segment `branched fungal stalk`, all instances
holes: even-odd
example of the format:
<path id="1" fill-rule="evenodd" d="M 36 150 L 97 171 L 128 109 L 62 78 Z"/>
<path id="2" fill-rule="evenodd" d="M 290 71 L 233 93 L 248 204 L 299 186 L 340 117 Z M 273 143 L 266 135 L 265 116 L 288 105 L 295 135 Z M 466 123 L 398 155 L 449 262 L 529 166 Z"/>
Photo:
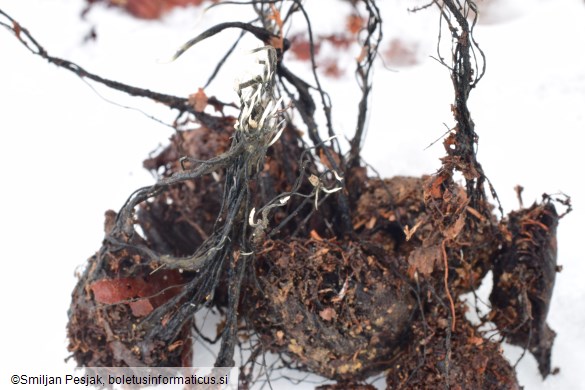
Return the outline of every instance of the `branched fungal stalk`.
<path id="1" fill-rule="evenodd" d="M 229 150 L 204 162 L 187 156 L 181 159 L 182 164 L 189 162 L 193 168 L 173 173 L 170 177 L 160 179 L 155 185 L 138 190 L 129 199 L 118 214 L 116 225 L 106 240 L 115 248 L 132 248 L 144 254 L 155 264 L 162 264 L 165 268 L 196 272 L 196 276 L 181 293 L 167 303 L 157 308 L 139 324 L 139 328 L 149 336 L 145 339 L 161 339 L 166 342 L 171 341 L 187 319 L 212 297 L 222 271 L 230 275 L 228 285 L 228 313 L 220 351 L 215 365 L 222 366 L 233 366 L 233 355 L 236 342 L 237 309 L 244 270 L 254 253 L 252 240 L 255 236 L 248 231 L 250 226 L 256 231 L 265 230 L 268 224 L 268 211 L 273 207 L 286 205 L 288 195 L 279 196 L 262 209 L 262 219 L 260 224 L 249 223 L 253 220 L 254 210 L 251 206 L 255 195 L 251 183 L 256 180 L 263 168 L 268 148 L 276 142 L 284 130 L 283 124 L 279 119 L 279 110 L 282 100 L 275 97 L 273 83 L 276 66 L 276 53 L 274 48 L 268 46 L 254 51 L 266 55 L 260 62 L 263 66 L 262 72 L 248 81 L 239 85 L 237 89 L 241 104 L 239 117 L 234 126 L 235 130 Z M 135 210 L 139 204 L 170 189 L 174 185 L 210 174 L 219 171 L 224 171 L 224 192 L 221 209 L 217 217 L 214 230 L 191 256 L 183 257 L 157 253 L 143 244 L 131 244 L 134 236 Z M 157 319 L 173 305 L 179 305 L 179 309 L 171 309 L 173 313 L 162 334 Z M 234 256 L 236 252 L 245 256 Z"/>
<path id="2" fill-rule="evenodd" d="M 236 91 L 240 99 L 241 109 L 238 120 L 234 126 L 237 131 L 242 133 L 247 137 L 258 137 L 261 142 L 259 146 L 264 149 L 263 158 L 266 154 L 265 150 L 276 142 L 284 130 L 283 123 L 278 121 L 278 109 L 282 102 L 282 98 L 277 99 L 274 95 L 274 77 L 277 60 L 276 56 L 276 52 L 273 47 L 267 46 L 253 51 L 259 53 L 265 50 L 267 59 L 258 61 L 265 66 L 260 75 L 250 80 L 236 86 Z"/>

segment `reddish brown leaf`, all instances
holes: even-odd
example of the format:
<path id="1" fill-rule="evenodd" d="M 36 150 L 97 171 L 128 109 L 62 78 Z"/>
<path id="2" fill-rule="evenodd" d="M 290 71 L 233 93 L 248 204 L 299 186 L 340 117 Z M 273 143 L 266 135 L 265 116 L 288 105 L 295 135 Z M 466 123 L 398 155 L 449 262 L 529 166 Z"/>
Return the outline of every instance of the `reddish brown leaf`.
<path id="1" fill-rule="evenodd" d="M 162 15 L 163 11 L 163 3 L 158 0 L 126 0 L 125 6 L 126 10 L 136 17 L 144 19 L 158 19 Z"/>
<path id="2" fill-rule="evenodd" d="M 15 35 L 19 40 L 20 38 L 21 28 L 19 24 L 15 21 L 13 21 L 13 30 Z"/>
<path id="3" fill-rule="evenodd" d="M 272 12 L 269 16 L 269 19 L 273 20 L 278 28 L 279 37 L 272 37 L 270 40 L 270 45 L 276 49 L 282 51 L 284 46 L 284 42 L 282 34 L 283 34 L 283 22 L 280 13 L 276 7 L 272 3 L 271 8 Z"/>
<path id="4" fill-rule="evenodd" d="M 203 112 L 206 107 L 208 103 L 208 98 L 203 89 L 199 88 L 197 92 L 194 94 L 189 95 L 188 100 L 189 104 L 194 108 L 196 112 Z"/>
<path id="5" fill-rule="evenodd" d="M 320 311 L 319 314 L 322 319 L 326 321 L 330 321 L 336 318 L 337 318 L 337 314 L 333 308 L 328 307 Z"/>
<path id="6" fill-rule="evenodd" d="M 310 42 L 304 37 L 299 34 L 291 39 L 292 43 L 290 49 L 290 50 L 297 59 L 306 61 L 310 60 L 311 56 Z M 320 48 L 320 44 L 317 40 L 315 43 L 314 41 L 313 51 L 315 56 L 319 54 Z"/>
<path id="7" fill-rule="evenodd" d="M 465 213 L 461 213 L 456 221 L 444 231 L 444 236 L 448 239 L 453 239 L 457 237 L 465 225 L 466 218 Z"/>
<path id="8" fill-rule="evenodd" d="M 485 340 L 481 337 L 472 336 L 468 338 L 468 344 L 479 346 L 483 344 Z"/>
<path id="9" fill-rule="evenodd" d="M 176 7 L 184 7 L 190 5 L 200 5 L 204 0 L 110 0 L 109 3 L 115 6 L 123 7 L 134 16 L 138 18 L 154 20 L 159 18 L 166 12 Z"/>
<path id="10" fill-rule="evenodd" d="M 387 50 L 385 50 L 383 54 L 384 58 L 389 65 L 398 67 L 405 66 L 409 66 L 416 65 L 419 61 L 417 57 L 417 44 L 405 42 L 399 39 L 392 39 L 389 44 Z"/>
<path id="11" fill-rule="evenodd" d="M 336 166 L 340 168 L 341 161 L 338 154 L 331 148 L 329 147 L 324 147 L 320 149 L 319 153 L 319 157 L 321 161 L 327 168 L 332 170 L 334 169 L 332 165 L 327 156 L 328 155 L 332 156 Z M 325 153 L 326 150 L 329 153 Z"/>
<path id="12" fill-rule="evenodd" d="M 330 77 L 335 78 L 339 78 L 344 74 L 344 70 L 340 68 L 339 67 L 336 59 L 327 59 L 329 60 L 324 60 L 322 64 L 324 74 Z"/>
<path id="13" fill-rule="evenodd" d="M 178 340 L 176 341 L 167 347 L 168 351 L 171 352 L 184 344 L 184 341 L 182 340 Z"/>
<path id="14" fill-rule="evenodd" d="M 161 271 L 153 274 L 145 280 L 141 278 L 102 279 L 95 282 L 90 285 L 91 290 L 97 303 L 107 304 L 128 303 L 134 315 L 138 317 L 147 315 L 156 307 L 160 306 L 177 293 L 178 288 L 168 288 L 175 285 L 179 285 L 182 281 L 181 275 L 175 271 Z M 137 298 L 146 298 L 130 302 L 126 302 Z"/>
<path id="15" fill-rule="evenodd" d="M 322 40 L 325 40 L 329 42 L 334 46 L 341 49 L 345 49 L 349 47 L 354 41 L 354 39 L 351 39 L 342 35 L 336 34 L 331 34 L 333 35 L 325 36 L 321 37 Z"/>
<path id="16" fill-rule="evenodd" d="M 317 241 L 323 241 L 323 239 L 316 230 L 311 230 L 310 234 L 311 238 Z"/>
<path id="17" fill-rule="evenodd" d="M 443 190 L 442 190 L 441 186 L 444 180 L 445 179 L 441 176 L 436 176 L 431 182 L 429 188 L 430 186 L 430 194 L 433 198 L 437 199 L 442 197 Z"/>
<path id="18" fill-rule="evenodd" d="M 183 7 L 191 5 L 200 5 L 205 0 L 158 0 L 161 1 L 165 4 L 167 8 L 178 7 Z"/>
<path id="19" fill-rule="evenodd" d="M 143 279 L 121 278 L 119 279 L 105 279 L 99 280 L 91 284 L 90 288 L 94 294 L 96 302 L 106 304 L 112 304 L 117 303 L 136 297 L 140 297 L 146 288 L 147 287 Z"/>
<path id="20" fill-rule="evenodd" d="M 355 35 L 359 33 L 359 31 L 363 28 L 364 24 L 364 19 L 358 15 L 354 14 L 350 14 L 347 18 L 346 26 L 349 32 Z"/>
<path id="21" fill-rule="evenodd" d="M 141 317 L 145 316 L 149 314 L 153 311 L 154 308 L 149 299 L 142 299 L 128 303 L 132 311 L 132 314 L 137 317 Z"/>
<path id="22" fill-rule="evenodd" d="M 282 330 L 278 330 L 276 333 L 276 337 L 278 342 L 281 343 L 283 342 L 284 338 L 284 332 Z"/>

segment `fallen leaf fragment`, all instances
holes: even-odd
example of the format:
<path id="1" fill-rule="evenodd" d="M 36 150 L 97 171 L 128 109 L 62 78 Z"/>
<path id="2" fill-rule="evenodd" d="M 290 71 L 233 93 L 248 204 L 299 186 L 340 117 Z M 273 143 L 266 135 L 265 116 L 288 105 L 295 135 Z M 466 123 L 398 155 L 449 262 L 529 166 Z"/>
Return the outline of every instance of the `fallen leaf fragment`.
<path id="1" fill-rule="evenodd" d="M 415 271 L 424 276 L 429 276 L 433 271 L 437 262 L 438 262 L 441 257 L 441 248 L 437 245 L 433 245 L 431 246 L 418 248 L 412 251 L 408 259 L 409 267 L 408 272 L 410 277 L 413 278 Z"/>
<path id="2" fill-rule="evenodd" d="M 333 308 L 328 307 L 320 311 L 319 314 L 322 319 L 326 321 L 330 321 L 336 318 L 337 318 L 337 314 Z"/>
<path id="3" fill-rule="evenodd" d="M 189 104 L 193 107 L 196 112 L 203 112 L 205 109 L 208 103 L 208 98 L 203 89 L 199 88 L 197 92 L 193 94 L 189 95 L 188 100 Z"/>
<path id="4" fill-rule="evenodd" d="M 143 317 L 151 313 L 154 309 L 153 305 L 151 304 L 150 300 L 145 298 L 146 299 L 140 299 L 136 301 L 130 302 L 129 305 L 132 311 L 132 314 L 137 317 Z"/>
<path id="5" fill-rule="evenodd" d="M 288 349 L 292 352 L 298 355 L 301 355 L 303 351 L 303 350 L 302 346 L 298 345 L 296 340 L 294 339 L 293 338 L 288 346 Z"/>

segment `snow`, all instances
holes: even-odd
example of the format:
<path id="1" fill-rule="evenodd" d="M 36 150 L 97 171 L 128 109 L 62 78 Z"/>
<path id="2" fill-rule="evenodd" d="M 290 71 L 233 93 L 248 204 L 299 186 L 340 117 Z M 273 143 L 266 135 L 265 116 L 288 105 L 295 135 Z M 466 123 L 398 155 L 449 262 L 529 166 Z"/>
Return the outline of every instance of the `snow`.
<path id="1" fill-rule="evenodd" d="M 0 195 L 1 253 L 0 291 L 3 301 L 0 365 L 1 378 L 36 368 L 42 373 L 70 369 L 74 363 L 62 361 L 67 356 L 65 327 L 71 292 L 76 282 L 74 272 L 101 245 L 103 214 L 107 209 L 117 210 L 135 188 L 153 183 L 152 176 L 141 168 L 142 160 L 172 135 L 172 129 L 152 120 L 136 110 L 128 110 L 103 99 L 140 109 L 168 123 L 175 118 L 165 107 L 93 85 L 95 91 L 71 73 L 54 66 L 28 52 L 7 30 L 0 30 L 0 127 L 2 131 L 0 161 L 4 174 Z M 470 109 L 480 138 L 478 159 L 497 190 L 506 212 L 517 207 L 514 185 L 524 185 L 524 204 L 539 200 L 542 193 L 565 193 L 571 196 L 576 210 L 563 219 L 558 232 L 559 262 L 564 270 L 558 276 L 548 323 L 558 334 L 553 352 L 553 365 L 561 371 L 542 382 L 534 359 L 528 355 L 516 366 L 520 383 L 528 389 L 585 389 L 581 379 L 585 350 L 585 285 L 582 281 L 585 270 L 578 245 L 585 189 L 579 178 L 584 162 L 581 131 L 585 128 L 585 54 L 585 4 L 579 0 L 495 0 L 479 3 L 486 16 L 476 30 L 476 38 L 487 57 L 487 74 L 471 94 Z M 240 7 L 232 6 L 233 10 L 191 8 L 173 12 L 160 21 L 138 21 L 117 10 L 95 7 L 84 22 L 79 16 L 84 4 L 81 0 L 2 0 L 0 7 L 26 27 L 51 55 L 71 60 L 103 77 L 184 97 L 204 85 L 215 63 L 238 34 L 236 30 L 227 31 L 187 52 L 178 62 L 163 62 L 184 42 L 219 21 L 252 19 Z M 384 176 L 434 173 L 443 154 L 441 142 L 428 146 L 454 124 L 449 108 L 453 98 L 448 71 L 434 60 L 438 21 L 433 10 L 410 14 L 404 10 L 422 1 L 379 2 L 385 22 L 385 42 L 397 38 L 413 44 L 418 65 L 388 69 L 380 64 L 375 71 L 365 157 Z M 351 62 L 359 53 L 354 46 L 341 56 L 347 62 L 348 76 L 338 80 L 322 76 L 322 83 L 333 99 L 333 124 L 339 132 L 351 135 L 354 129 L 358 89 L 351 71 Z M 242 60 L 257 43 L 247 38 L 238 53 L 207 91 L 225 100 L 235 100 L 234 80 L 242 75 Z M 340 27 L 328 14 L 337 1 L 307 2 L 308 12 L 318 19 L 312 23 L 316 33 L 326 33 Z M 291 59 L 289 65 L 310 78 L 309 65 Z M 505 346 L 505 354 L 513 363 L 522 354 L 520 348 Z M 97 41 L 81 42 L 92 26 L 96 25 Z M 293 24 L 293 31 L 304 31 L 305 23 L 300 18 Z"/>

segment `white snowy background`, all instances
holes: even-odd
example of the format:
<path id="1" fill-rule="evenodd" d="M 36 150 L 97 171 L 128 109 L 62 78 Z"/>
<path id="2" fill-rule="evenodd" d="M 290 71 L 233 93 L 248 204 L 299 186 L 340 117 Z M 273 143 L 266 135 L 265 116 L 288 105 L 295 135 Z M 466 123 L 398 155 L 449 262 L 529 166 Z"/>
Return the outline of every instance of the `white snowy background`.
<path id="1" fill-rule="evenodd" d="M 169 123 L 174 116 L 167 108 L 93 84 L 94 89 L 74 75 L 30 54 L 7 29 L 0 29 L 0 200 L 0 324 L 0 388 L 6 388 L 11 374 L 47 374 L 69 372 L 75 364 L 65 363 L 67 311 L 77 269 L 99 248 L 103 235 L 104 210 L 119 208 L 134 189 L 154 183 L 153 177 L 142 168 L 142 160 L 159 145 L 164 145 L 173 131 L 135 110 L 124 109 L 105 100 L 141 109 Z M 585 198 L 583 179 L 585 114 L 585 4 L 580 0 L 494 0 L 479 3 L 482 10 L 481 24 L 476 28 L 476 38 L 487 57 L 487 73 L 470 97 L 470 109 L 480 138 L 478 157 L 500 197 L 506 213 L 519 206 L 513 188 L 518 184 L 524 186 L 524 204 L 539 200 L 542 192 L 570 194 L 575 210 L 560 222 L 558 261 L 564 271 L 558 275 L 548 323 L 558 333 L 551 361 L 561 372 L 542 381 L 533 358 L 529 354 L 516 366 L 520 383 L 527 389 L 585 389 L 585 268 L 581 246 Z M 162 63 L 180 44 L 221 20 L 249 20 L 240 7 L 214 8 L 204 15 L 201 6 L 175 10 L 159 21 L 140 21 L 118 10 L 96 6 L 83 21 L 79 15 L 85 3 L 81 0 L 0 0 L 0 8 L 24 25 L 51 55 L 68 59 L 101 76 L 162 92 L 184 97 L 202 87 L 215 64 L 239 32 L 231 30 L 193 48 L 174 63 Z M 428 56 L 435 55 L 438 20 L 433 10 L 410 15 L 405 9 L 425 2 L 400 0 L 380 2 L 386 43 L 393 38 L 412 43 L 417 65 L 377 64 L 364 157 L 384 176 L 434 173 L 443 154 L 441 142 L 425 149 L 445 132 L 444 124 L 454 126 L 450 110 L 453 94 L 448 71 Z M 332 96 L 335 130 L 350 135 L 354 127 L 358 93 L 351 63 L 360 51 L 349 51 L 341 57 L 348 68 L 345 78 L 321 78 L 325 88 Z M 249 38 L 206 92 L 223 100 L 235 100 L 233 81 L 242 75 L 242 63 L 250 60 L 246 52 L 258 45 Z M 330 17 L 336 12 L 348 12 L 335 0 L 305 1 L 318 34 L 339 29 L 339 18 Z M 309 65 L 287 57 L 289 65 L 309 79 Z M 505 354 L 514 364 L 522 349 L 505 345 Z M 84 36 L 96 25 L 97 40 L 83 43 Z M 304 22 L 297 18 L 292 29 L 303 32 Z"/>

